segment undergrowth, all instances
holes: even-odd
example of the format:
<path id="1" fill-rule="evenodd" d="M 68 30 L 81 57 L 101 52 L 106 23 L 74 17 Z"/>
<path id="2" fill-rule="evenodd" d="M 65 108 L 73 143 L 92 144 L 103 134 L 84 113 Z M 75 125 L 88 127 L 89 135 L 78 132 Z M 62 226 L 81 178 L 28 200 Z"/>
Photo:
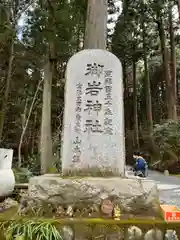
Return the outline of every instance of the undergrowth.
<path id="1" fill-rule="evenodd" d="M 35 240 L 33 239 L 40 240 L 64 240 L 63 236 L 62 235 L 58 229 L 56 228 L 56 224 L 51 222 L 37 222 L 29 220 L 29 221 L 24 222 L 18 221 L 20 222 L 15 222 L 13 221 L 9 224 L 7 228 L 4 228 L 4 235 L 7 237 L 4 239 L 9 240 Z"/>

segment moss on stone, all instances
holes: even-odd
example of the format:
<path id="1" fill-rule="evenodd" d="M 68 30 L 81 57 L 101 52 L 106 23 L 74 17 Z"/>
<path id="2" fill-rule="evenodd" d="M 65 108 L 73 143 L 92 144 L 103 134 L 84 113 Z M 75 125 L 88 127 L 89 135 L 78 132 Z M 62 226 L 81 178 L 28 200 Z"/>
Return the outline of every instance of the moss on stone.
<path id="1" fill-rule="evenodd" d="M 107 168 L 87 167 L 88 168 L 76 169 L 68 169 L 63 171 L 63 177 L 95 177 L 106 177 L 104 178 L 111 177 L 124 177 L 119 173 L 117 169 Z"/>
<path id="2" fill-rule="evenodd" d="M 180 178 L 180 174 L 170 174 L 168 175 L 176 177 Z"/>

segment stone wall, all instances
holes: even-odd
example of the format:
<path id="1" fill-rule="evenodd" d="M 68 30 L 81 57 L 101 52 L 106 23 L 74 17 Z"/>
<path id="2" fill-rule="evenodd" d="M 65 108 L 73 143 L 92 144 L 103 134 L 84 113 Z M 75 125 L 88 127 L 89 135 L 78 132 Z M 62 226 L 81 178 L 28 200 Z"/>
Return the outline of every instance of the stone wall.
<path id="1" fill-rule="evenodd" d="M 18 223 L 20 227 L 23 225 L 23 229 L 26 230 L 26 228 L 30 226 L 29 231 L 33 234 L 29 239 L 27 235 L 22 238 L 16 238 L 19 239 L 26 239 L 31 240 L 36 238 L 34 234 L 33 236 L 34 229 L 38 229 L 40 225 L 44 224 L 44 226 L 48 224 L 52 226 L 52 228 L 56 227 L 56 237 L 51 239 L 76 240 L 98 240 L 127 240 L 133 239 L 156 240 L 176 240 L 180 239 L 180 227 L 179 223 L 172 223 L 167 225 L 164 221 L 158 222 L 139 221 L 135 220 L 121 221 L 110 220 L 94 219 L 65 219 L 57 220 L 47 219 L 42 221 L 38 220 L 35 221 L 31 220 L 15 222 L 11 222 L 9 226 L 13 230 L 16 237 L 22 237 L 19 232 L 17 235 L 18 227 Z M 35 231 L 37 234 L 42 235 L 42 240 L 48 239 L 46 234 L 44 238 L 42 231 L 40 232 Z M 7 229 L 3 229 L 6 235 L 8 233 Z M 0 238 L 3 240 L 7 238 Z M 6 226 L 8 228 L 7 223 Z"/>

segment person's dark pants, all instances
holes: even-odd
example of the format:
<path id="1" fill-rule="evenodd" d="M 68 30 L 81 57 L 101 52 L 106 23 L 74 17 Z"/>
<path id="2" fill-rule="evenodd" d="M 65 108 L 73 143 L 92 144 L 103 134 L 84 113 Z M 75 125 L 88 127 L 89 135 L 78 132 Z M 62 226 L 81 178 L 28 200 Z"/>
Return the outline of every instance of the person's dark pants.
<path id="1" fill-rule="evenodd" d="M 135 176 L 146 177 L 146 170 L 144 169 L 140 169 L 142 170 L 134 170 L 134 174 Z"/>

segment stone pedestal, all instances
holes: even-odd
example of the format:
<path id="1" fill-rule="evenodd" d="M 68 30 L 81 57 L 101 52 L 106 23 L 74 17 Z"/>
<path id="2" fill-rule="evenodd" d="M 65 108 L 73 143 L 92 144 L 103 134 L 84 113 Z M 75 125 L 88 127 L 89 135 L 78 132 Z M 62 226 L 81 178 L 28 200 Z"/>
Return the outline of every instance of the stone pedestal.
<path id="1" fill-rule="evenodd" d="M 81 217 L 102 217 L 101 209 L 101 205 L 104 199 L 109 199 L 114 206 L 119 206 L 121 214 L 131 214 L 145 216 L 157 216 L 159 213 L 159 201 L 157 188 L 153 181 L 147 180 L 143 180 L 115 178 L 99 178 L 95 177 L 75 178 L 63 178 L 57 175 L 45 175 L 31 178 L 29 184 L 29 198 L 37 201 L 41 204 L 47 207 L 49 203 L 53 209 L 60 209 L 61 212 L 65 212 L 70 207 L 73 213 L 72 216 L 79 217 L 75 213 L 76 210 L 82 213 Z"/>

